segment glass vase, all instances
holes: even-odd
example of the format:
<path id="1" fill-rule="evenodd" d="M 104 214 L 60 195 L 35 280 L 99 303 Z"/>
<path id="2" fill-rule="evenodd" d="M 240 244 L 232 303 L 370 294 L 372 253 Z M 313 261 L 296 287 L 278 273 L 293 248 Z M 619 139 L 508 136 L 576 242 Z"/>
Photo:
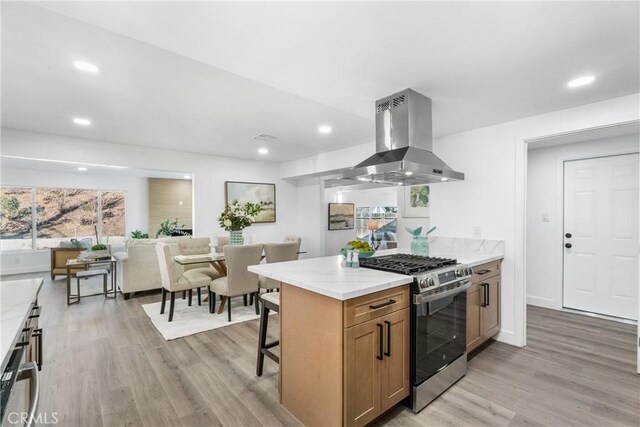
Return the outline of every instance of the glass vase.
<path id="1" fill-rule="evenodd" d="M 414 236 L 411 245 L 411 253 L 414 255 L 425 256 L 429 256 L 429 242 L 427 237 L 421 236 Z"/>
<path id="2" fill-rule="evenodd" d="M 243 232 L 242 230 L 232 231 L 234 230 L 230 231 L 229 242 L 230 245 L 243 245 L 244 241 Z"/>

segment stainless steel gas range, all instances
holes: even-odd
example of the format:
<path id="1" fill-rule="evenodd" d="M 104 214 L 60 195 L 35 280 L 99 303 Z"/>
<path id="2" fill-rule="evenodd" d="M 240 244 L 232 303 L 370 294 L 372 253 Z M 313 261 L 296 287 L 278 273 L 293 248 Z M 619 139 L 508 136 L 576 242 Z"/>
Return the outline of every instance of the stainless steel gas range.
<path id="1" fill-rule="evenodd" d="M 414 412 L 418 412 L 466 374 L 467 368 L 466 341 L 466 290 L 470 287 L 471 267 L 458 263 L 455 259 L 427 257 L 405 254 L 395 254 L 364 259 L 359 262 L 362 267 L 409 275 L 415 277 L 411 287 L 411 374 L 412 390 L 408 404 Z"/>

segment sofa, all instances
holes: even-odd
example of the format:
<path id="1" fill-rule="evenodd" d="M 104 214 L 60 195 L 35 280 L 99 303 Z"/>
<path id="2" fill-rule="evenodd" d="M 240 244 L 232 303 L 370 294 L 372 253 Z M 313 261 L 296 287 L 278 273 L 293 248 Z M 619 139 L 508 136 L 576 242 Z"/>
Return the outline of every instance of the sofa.
<path id="1" fill-rule="evenodd" d="M 117 284 L 125 299 L 129 299 L 134 293 L 149 290 L 162 288 L 159 264 L 156 249 L 156 244 L 161 241 L 170 244 L 172 250 L 177 256 L 178 252 L 178 245 L 177 243 L 179 239 L 189 239 L 189 237 L 166 237 L 168 238 L 150 239 L 129 239 L 125 241 L 125 251 L 112 253 L 117 262 Z"/>

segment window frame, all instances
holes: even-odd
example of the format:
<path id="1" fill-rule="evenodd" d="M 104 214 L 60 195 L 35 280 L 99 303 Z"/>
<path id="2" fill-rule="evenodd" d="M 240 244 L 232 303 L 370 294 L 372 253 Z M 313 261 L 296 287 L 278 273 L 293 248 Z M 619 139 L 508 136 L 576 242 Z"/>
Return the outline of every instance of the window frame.
<path id="1" fill-rule="evenodd" d="M 124 196 L 124 207 L 125 211 L 124 220 L 124 234 L 126 238 L 127 222 L 126 212 L 127 204 L 127 192 L 123 190 L 92 189 L 88 188 L 62 187 L 48 187 L 21 185 L 1 185 L 0 188 L 19 188 L 31 190 L 31 205 L 32 227 L 31 249 L 23 250 L 13 250 L 3 251 L 3 253 L 24 253 L 48 251 L 51 248 L 38 249 L 37 244 L 38 234 L 36 204 L 36 193 L 38 189 L 61 189 L 84 190 L 95 191 L 97 199 L 97 231 L 99 240 L 103 240 L 103 227 L 102 194 L 106 193 L 121 192 Z"/>

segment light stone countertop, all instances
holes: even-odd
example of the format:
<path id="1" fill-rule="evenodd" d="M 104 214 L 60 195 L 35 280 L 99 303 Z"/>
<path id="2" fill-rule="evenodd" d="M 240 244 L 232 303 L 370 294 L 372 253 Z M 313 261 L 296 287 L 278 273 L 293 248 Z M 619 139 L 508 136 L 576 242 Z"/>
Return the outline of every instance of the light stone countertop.
<path id="1" fill-rule="evenodd" d="M 412 277 L 394 273 L 390 273 L 364 268 L 345 268 L 344 256 L 333 256 L 307 259 L 280 263 L 255 265 L 247 267 L 249 271 L 310 291 L 340 300 L 345 300 L 395 287 L 412 282 Z M 456 258 L 458 262 L 467 264 L 471 267 L 504 258 L 504 245 L 502 241 L 474 239 L 466 239 L 430 238 L 431 245 L 430 256 Z M 378 251 L 375 256 L 397 253 L 410 253 L 409 249 L 400 248 Z"/>
<path id="2" fill-rule="evenodd" d="M 345 300 L 410 283 L 413 281 L 412 277 L 398 274 L 363 268 L 346 268 L 343 255 L 332 256 L 277 263 L 248 266 L 249 271 L 301 288 L 339 300 Z"/>
<path id="3" fill-rule="evenodd" d="M 3 372 L 8 360 L 10 354 L 30 312 L 31 305 L 37 298 L 37 296 L 43 282 L 42 278 L 30 279 L 0 282 L 0 331 L 1 353 L 3 358 L 2 367 Z"/>

